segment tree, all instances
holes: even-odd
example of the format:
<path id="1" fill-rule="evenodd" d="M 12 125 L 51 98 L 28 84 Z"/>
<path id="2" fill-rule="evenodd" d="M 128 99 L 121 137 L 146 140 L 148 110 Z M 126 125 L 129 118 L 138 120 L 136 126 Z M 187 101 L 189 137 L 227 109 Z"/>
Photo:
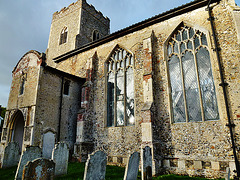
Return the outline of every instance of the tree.
<path id="1" fill-rule="evenodd" d="M 0 116 L 4 118 L 5 117 L 6 109 L 4 106 L 3 108 L 0 104 L 1 109 L 0 110 Z"/>

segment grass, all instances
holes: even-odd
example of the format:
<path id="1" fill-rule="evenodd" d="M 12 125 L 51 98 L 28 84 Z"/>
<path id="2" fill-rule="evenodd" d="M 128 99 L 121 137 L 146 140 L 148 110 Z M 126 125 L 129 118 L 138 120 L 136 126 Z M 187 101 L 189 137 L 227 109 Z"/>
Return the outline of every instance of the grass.
<path id="1" fill-rule="evenodd" d="M 13 180 L 15 178 L 15 174 L 17 167 L 18 166 L 9 168 L 0 169 L 0 180 Z"/>
<path id="2" fill-rule="evenodd" d="M 79 163 L 75 162 L 73 163 L 69 163 L 68 168 L 68 174 L 54 178 L 57 180 L 82 180 L 84 176 L 85 164 L 86 163 Z M 124 177 L 125 168 L 121 167 L 113 166 L 107 166 L 106 171 L 106 175 L 105 179 L 108 180 L 122 180 Z M 194 177 L 183 176 L 173 175 L 161 175 L 163 176 L 153 177 L 153 180 L 207 180 L 209 179 Z M 14 167 L 12 168 L 0 169 L 0 180 L 13 180 L 15 175 L 16 169 L 18 167 Z M 141 175 L 139 171 L 138 178 L 136 179 L 140 180 L 141 179 Z"/>

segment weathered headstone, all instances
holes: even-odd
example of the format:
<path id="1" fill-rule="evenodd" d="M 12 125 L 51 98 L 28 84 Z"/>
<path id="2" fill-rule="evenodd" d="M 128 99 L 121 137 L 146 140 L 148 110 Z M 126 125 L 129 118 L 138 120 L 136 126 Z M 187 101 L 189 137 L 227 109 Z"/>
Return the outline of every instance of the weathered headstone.
<path id="1" fill-rule="evenodd" d="M 43 141 L 42 150 L 42 154 L 44 158 L 51 159 L 52 155 L 52 152 L 54 148 L 55 144 L 55 134 L 53 132 L 49 131 L 48 132 L 43 134 Z"/>
<path id="2" fill-rule="evenodd" d="M 15 179 L 21 179 L 22 177 L 23 169 L 25 165 L 26 165 L 28 161 L 33 161 L 35 159 L 40 158 L 42 157 L 42 153 L 41 148 L 34 146 L 29 146 L 31 147 L 26 147 L 26 151 L 23 152 L 20 158 L 20 160 L 18 164 L 18 167 L 16 172 Z"/>
<path id="3" fill-rule="evenodd" d="M 139 166 L 140 157 L 140 153 L 138 152 L 134 152 L 129 158 L 129 160 L 125 170 L 124 180 L 136 180 L 137 178 Z"/>
<path id="4" fill-rule="evenodd" d="M 62 142 L 60 143 L 58 143 L 54 149 L 52 155 L 52 159 L 55 163 L 55 175 L 62 175 L 67 174 L 68 163 L 69 153 L 69 149 L 67 144 Z"/>
<path id="5" fill-rule="evenodd" d="M 231 172 L 229 167 L 226 168 L 225 180 L 230 180 L 230 172 Z"/>
<path id="6" fill-rule="evenodd" d="M 151 148 L 148 146 L 146 146 L 143 150 L 143 163 L 142 161 L 143 165 L 142 178 L 144 180 L 151 180 L 152 178 L 152 155 Z"/>
<path id="7" fill-rule="evenodd" d="M 106 153 L 105 153 L 102 151 L 98 151 L 90 155 L 86 163 L 84 175 L 84 180 L 104 180 L 105 178 L 106 169 L 107 159 Z"/>
<path id="8" fill-rule="evenodd" d="M 20 157 L 20 148 L 17 142 L 11 142 L 5 147 L 4 152 L 4 154 L 2 164 L 2 168 L 12 167 L 18 165 L 18 164 Z"/>
<path id="9" fill-rule="evenodd" d="M 30 161 L 24 166 L 23 174 L 22 175 L 22 179 L 25 180 L 53 180 L 54 178 L 55 164 L 52 160 L 41 158 Z"/>

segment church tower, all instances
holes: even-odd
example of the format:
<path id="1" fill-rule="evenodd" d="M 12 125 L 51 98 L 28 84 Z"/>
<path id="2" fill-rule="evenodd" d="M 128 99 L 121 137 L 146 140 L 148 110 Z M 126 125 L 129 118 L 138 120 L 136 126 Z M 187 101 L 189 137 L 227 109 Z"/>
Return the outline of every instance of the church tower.
<path id="1" fill-rule="evenodd" d="M 84 0 L 77 0 L 77 2 L 73 3 L 66 8 L 66 6 L 58 12 L 55 12 L 53 15 L 50 32 L 47 53 L 47 62 L 50 66 L 52 63 L 52 59 L 70 51 L 76 49 L 89 43 L 99 39 L 109 34 L 110 30 L 110 22 L 109 18 L 103 16 L 103 14 L 95 9 L 94 6 L 90 5 Z"/>

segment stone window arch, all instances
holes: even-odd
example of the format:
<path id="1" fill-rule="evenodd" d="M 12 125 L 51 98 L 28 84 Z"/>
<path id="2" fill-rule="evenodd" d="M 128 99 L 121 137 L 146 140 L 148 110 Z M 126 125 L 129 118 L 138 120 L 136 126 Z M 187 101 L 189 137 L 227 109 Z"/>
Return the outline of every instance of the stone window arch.
<path id="1" fill-rule="evenodd" d="M 166 49 L 167 65 L 168 69 L 170 96 L 171 114 L 171 118 L 173 123 L 184 122 L 190 122 L 214 120 L 218 120 L 219 116 L 215 89 L 211 63 L 208 42 L 207 38 L 207 34 L 197 29 L 182 24 L 176 28 L 165 44 Z"/>
<path id="2" fill-rule="evenodd" d="M 60 45 L 66 43 L 67 41 L 68 32 L 68 28 L 66 27 L 64 27 L 61 32 L 60 37 L 60 44 L 59 42 Z"/>
<path id="3" fill-rule="evenodd" d="M 98 31 L 96 30 L 94 30 L 92 34 L 92 40 L 95 41 L 99 39 L 100 39 L 100 35 Z"/>
<path id="4" fill-rule="evenodd" d="M 106 62 L 106 84 L 107 98 L 106 96 L 107 104 L 107 123 L 106 123 L 108 127 L 117 126 L 127 126 L 135 124 L 134 105 L 135 107 L 134 98 L 134 59 L 132 54 L 126 50 L 118 46 L 113 50 L 110 56 Z"/>

